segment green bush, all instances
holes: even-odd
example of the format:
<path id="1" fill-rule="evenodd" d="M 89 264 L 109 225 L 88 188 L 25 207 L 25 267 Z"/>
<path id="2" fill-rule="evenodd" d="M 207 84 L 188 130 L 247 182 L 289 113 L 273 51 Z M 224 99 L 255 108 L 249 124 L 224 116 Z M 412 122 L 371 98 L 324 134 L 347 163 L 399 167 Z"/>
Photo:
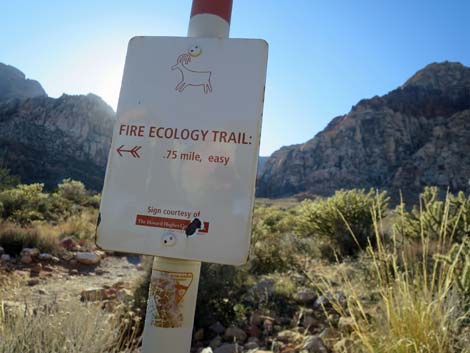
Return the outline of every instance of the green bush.
<path id="1" fill-rule="evenodd" d="M 58 185 L 57 191 L 52 193 L 43 192 L 44 184 L 39 183 L 26 185 L 22 184 L 0 191 L 0 214 L 3 219 L 23 225 L 31 224 L 34 221 L 47 221 L 55 223 L 62 221 L 68 217 L 81 214 L 86 207 L 99 208 L 100 195 L 91 195 L 87 192 L 83 183 L 69 179 L 65 179 L 62 183 Z"/>
<path id="2" fill-rule="evenodd" d="M 331 197 L 324 199 L 306 200 L 301 203 L 296 228 L 299 235 L 306 237 L 313 236 L 318 240 L 322 255 L 328 259 L 333 260 L 337 254 L 339 257 L 354 255 L 367 246 L 369 242 L 374 243 L 374 220 L 384 216 L 387 209 L 389 199 L 386 192 L 379 193 L 373 190 L 367 192 L 361 188 L 351 190 L 339 190 Z"/>
<path id="3" fill-rule="evenodd" d="M 250 269 L 253 273 L 262 274 L 277 272 L 285 272 L 292 268 L 296 259 L 294 255 L 300 251 L 301 241 L 292 231 L 296 222 L 296 208 L 285 210 L 273 207 L 264 207 L 260 206 L 255 209 L 254 218 L 255 222 L 252 232 L 252 245 L 250 257 Z"/>
<path id="4" fill-rule="evenodd" d="M 201 268 L 201 272 L 198 293 L 195 320 L 195 328 L 206 327 L 219 320 L 226 328 L 238 318 L 240 314 L 240 302 L 242 297 L 246 292 L 249 281 L 249 277 L 246 270 L 246 266 L 238 267 L 215 264 L 203 263 Z"/>
<path id="5" fill-rule="evenodd" d="M 88 196 L 87 192 L 83 183 L 79 181 L 72 180 L 68 178 L 62 181 L 58 186 L 57 191 L 58 196 L 63 199 L 69 201 L 74 204 L 83 205 L 87 200 Z"/>
<path id="6" fill-rule="evenodd" d="M 395 228 L 403 237 L 414 239 L 419 238 L 422 234 L 426 237 L 433 240 L 442 239 L 459 242 L 466 236 L 470 236 L 470 198 L 465 196 L 464 192 L 459 192 L 456 196 L 448 192 L 444 200 L 439 197 L 439 191 L 437 187 L 426 187 L 419 197 L 419 206 L 414 206 L 410 213 L 406 209 L 406 205 L 402 202 L 397 208 L 397 212 L 401 217 Z"/>
<path id="7" fill-rule="evenodd" d="M 48 196 L 43 190 L 44 184 L 37 183 L 28 185 L 21 184 L 14 188 L 5 190 L 0 193 L 0 201 L 3 205 L 2 217 L 17 223 L 24 224 L 28 224 L 35 220 L 43 220 L 45 211 L 46 211 L 48 206 L 47 202 Z"/>

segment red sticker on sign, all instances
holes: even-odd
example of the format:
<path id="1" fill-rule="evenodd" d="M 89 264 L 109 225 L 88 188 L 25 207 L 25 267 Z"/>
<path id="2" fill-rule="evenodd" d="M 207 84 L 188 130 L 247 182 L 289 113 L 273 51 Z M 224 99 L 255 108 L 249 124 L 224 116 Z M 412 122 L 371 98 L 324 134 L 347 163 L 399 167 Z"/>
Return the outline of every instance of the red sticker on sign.
<path id="1" fill-rule="evenodd" d="M 186 220 L 174 218 L 159 217 L 143 215 L 136 215 L 136 225 L 152 227 L 168 229 L 185 231 L 192 222 L 191 220 Z M 209 227 L 209 222 L 203 222 L 203 227 L 197 230 L 200 233 L 208 233 Z"/>

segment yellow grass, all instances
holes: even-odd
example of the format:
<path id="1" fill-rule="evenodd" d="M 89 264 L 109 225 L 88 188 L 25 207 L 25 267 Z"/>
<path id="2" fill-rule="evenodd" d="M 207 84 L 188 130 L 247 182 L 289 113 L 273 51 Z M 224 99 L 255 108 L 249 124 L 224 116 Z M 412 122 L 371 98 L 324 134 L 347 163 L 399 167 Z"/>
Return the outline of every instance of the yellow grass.
<path id="1" fill-rule="evenodd" d="M 43 305 L 36 303 L 34 310 L 27 306 L 18 310 L 13 310 L 0 301 L 0 353 L 112 353 L 131 353 L 136 351 L 137 343 L 136 335 L 131 332 L 137 332 L 135 328 L 126 327 L 128 321 L 122 319 L 122 311 L 117 310 L 113 315 L 101 310 L 98 305 L 86 305 L 73 301 Z M 119 342 L 129 342 L 119 349 Z"/>
<path id="2" fill-rule="evenodd" d="M 335 309 L 343 316 L 349 316 L 354 320 L 352 337 L 355 344 L 354 352 L 379 353 L 470 353 L 465 327 L 470 321 L 470 313 L 464 303 L 464 295 L 458 291 L 455 279 L 459 253 L 450 261 L 439 261 L 435 255 L 448 253 L 449 247 L 448 240 L 453 237 L 445 232 L 446 226 L 442 227 L 443 231 L 438 241 L 430 242 L 425 233 L 421 232 L 419 241 L 401 239 L 397 241 L 397 234 L 392 234 L 391 245 L 384 242 L 380 219 L 375 219 L 376 247 L 369 246 L 366 251 L 370 260 L 369 273 L 374 280 L 369 287 L 360 289 L 343 273 L 342 278 L 347 287 L 348 297 L 346 307 L 339 302 L 333 303 Z M 364 303 L 364 293 L 368 291 L 376 291 L 380 296 L 377 304 Z"/>

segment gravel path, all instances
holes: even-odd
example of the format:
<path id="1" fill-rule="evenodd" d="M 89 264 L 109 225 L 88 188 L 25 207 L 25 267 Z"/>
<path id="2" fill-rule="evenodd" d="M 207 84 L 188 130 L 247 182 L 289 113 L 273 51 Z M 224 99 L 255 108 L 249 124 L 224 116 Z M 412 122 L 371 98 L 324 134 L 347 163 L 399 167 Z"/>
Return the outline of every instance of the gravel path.
<path id="1" fill-rule="evenodd" d="M 138 256 L 125 256 L 119 257 L 109 256 L 102 260 L 100 265 L 96 268 L 92 267 L 82 266 L 73 275 L 69 269 L 59 265 L 50 265 L 44 266 L 44 268 L 37 277 L 31 277 L 30 272 L 30 268 L 26 267 L 16 269 L 8 272 L 4 269 L 0 269 L 0 301 L 4 300 L 22 302 L 47 302 L 51 300 L 64 301 L 73 298 L 80 299 L 80 294 L 83 290 L 91 288 L 101 288 L 104 286 L 111 286 L 119 282 L 124 282 L 132 285 L 145 274 L 140 265 L 140 260 Z M 39 283 L 32 285 L 27 283 L 32 281 Z"/>

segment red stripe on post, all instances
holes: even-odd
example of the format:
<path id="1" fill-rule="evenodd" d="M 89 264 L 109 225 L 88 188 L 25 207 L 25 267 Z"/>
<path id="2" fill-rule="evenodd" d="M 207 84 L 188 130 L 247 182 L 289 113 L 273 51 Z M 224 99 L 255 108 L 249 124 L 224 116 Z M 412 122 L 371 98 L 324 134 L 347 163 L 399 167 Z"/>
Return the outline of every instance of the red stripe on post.
<path id="1" fill-rule="evenodd" d="M 195 16 L 195 15 L 207 13 L 211 14 L 216 15 L 222 18 L 230 24 L 233 0 L 193 0 L 191 13 L 191 17 Z"/>

